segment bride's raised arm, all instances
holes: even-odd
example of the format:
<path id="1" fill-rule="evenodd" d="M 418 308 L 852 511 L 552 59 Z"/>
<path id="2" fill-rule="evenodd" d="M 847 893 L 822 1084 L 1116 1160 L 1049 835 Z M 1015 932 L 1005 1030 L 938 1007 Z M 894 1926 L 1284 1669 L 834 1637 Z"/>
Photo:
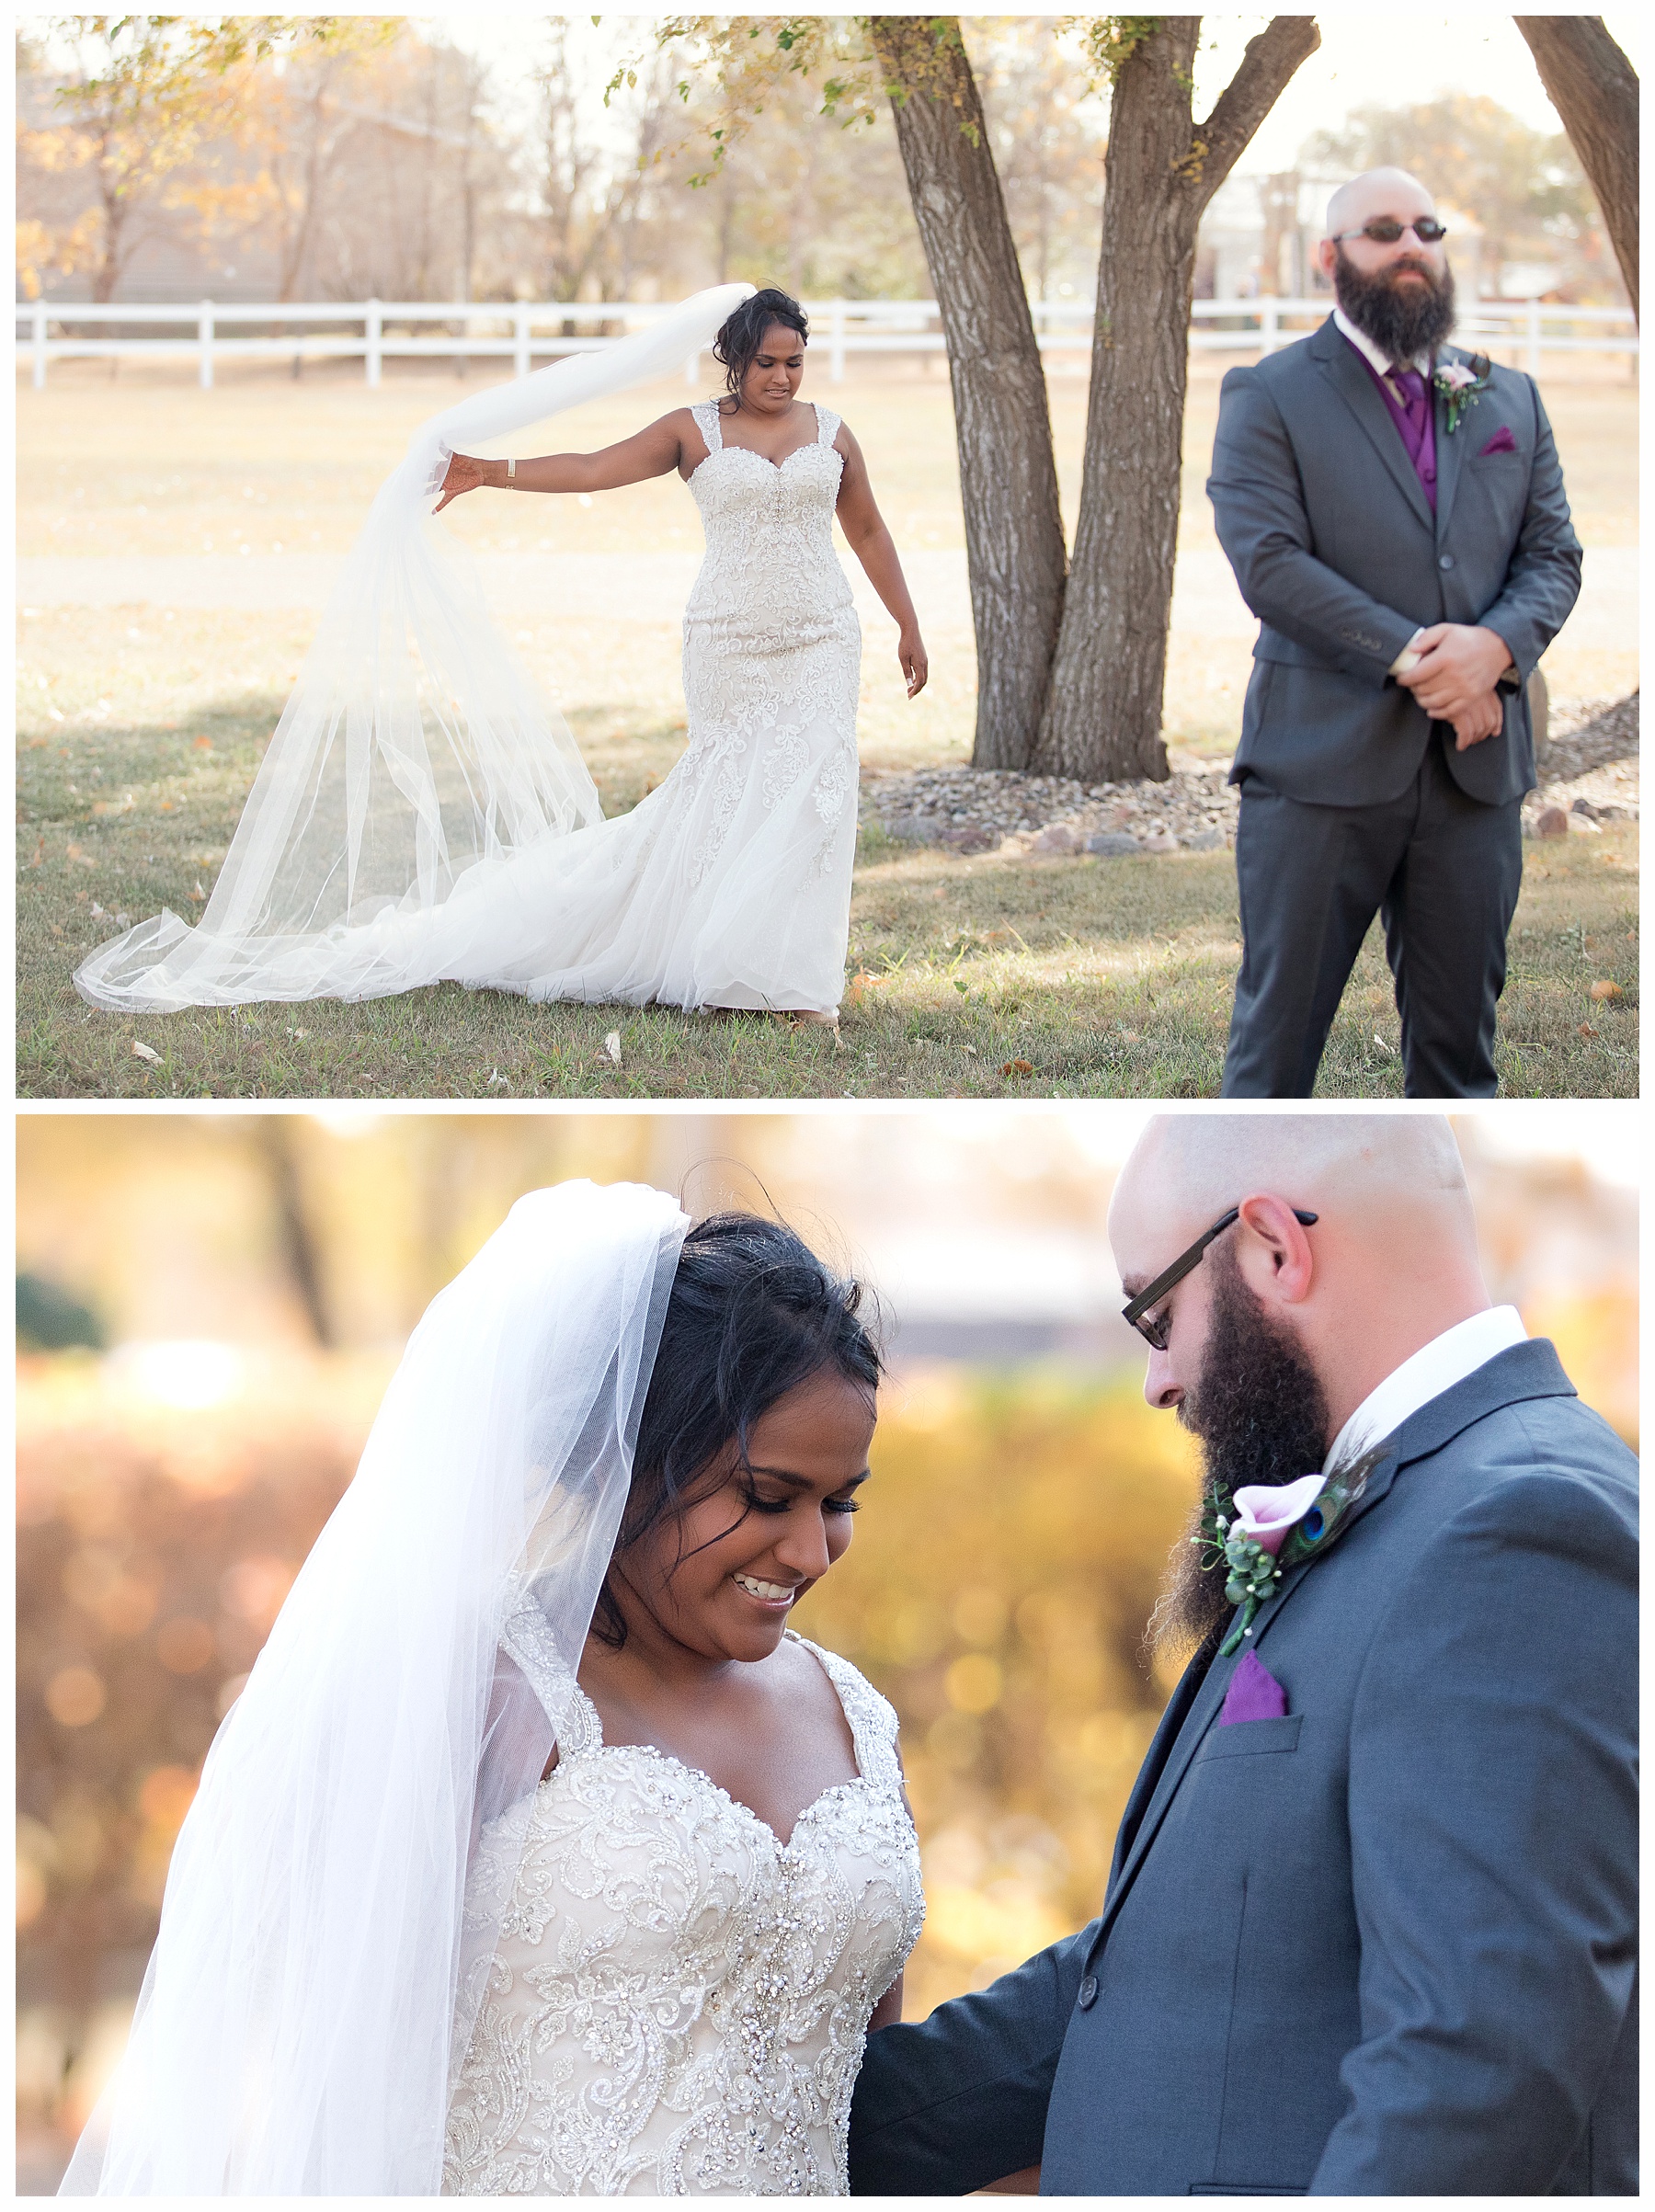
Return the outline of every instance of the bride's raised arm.
<path id="1" fill-rule="evenodd" d="M 664 474 L 681 465 L 686 433 L 692 426 L 688 407 L 675 410 L 628 439 L 591 453 L 566 453 L 519 460 L 483 459 L 458 452 L 451 454 L 435 513 L 466 492 L 484 487 L 541 493 L 589 493 L 620 487 Z"/>

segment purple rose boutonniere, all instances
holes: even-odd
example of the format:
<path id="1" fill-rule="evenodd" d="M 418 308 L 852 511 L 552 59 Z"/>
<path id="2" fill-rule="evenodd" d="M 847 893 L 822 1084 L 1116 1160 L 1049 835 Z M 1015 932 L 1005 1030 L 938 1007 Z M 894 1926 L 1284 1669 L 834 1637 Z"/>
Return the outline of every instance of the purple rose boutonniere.
<path id="1" fill-rule="evenodd" d="M 1433 388 L 1444 397 L 1446 435 L 1454 434 L 1463 415 L 1489 387 L 1491 378 L 1491 364 L 1488 356 L 1475 355 L 1468 365 L 1453 361 L 1440 363 L 1433 371 Z"/>
<path id="2" fill-rule="evenodd" d="M 1227 1498 L 1209 1490 L 1193 1541 L 1206 1555 L 1203 1566 L 1216 1566 L 1221 1559 L 1229 1568 L 1225 1598 L 1240 1610 L 1217 1652 L 1219 1657 L 1231 1656 L 1252 1633 L 1252 1623 L 1261 1606 L 1275 1594 L 1286 1569 L 1321 1555 L 1341 1529 L 1352 1507 L 1365 1489 L 1369 1475 L 1386 1455 L 1382 1446 L 1363 1454 L 1345 1469 L 1308 1475 L 1283 1486 L 1247 1486 Z"/>

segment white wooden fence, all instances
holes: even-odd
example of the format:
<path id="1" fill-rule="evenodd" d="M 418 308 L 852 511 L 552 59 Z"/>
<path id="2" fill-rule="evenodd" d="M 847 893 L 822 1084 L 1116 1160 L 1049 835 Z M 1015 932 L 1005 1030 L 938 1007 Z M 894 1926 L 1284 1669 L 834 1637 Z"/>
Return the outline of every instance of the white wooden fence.
<path id="1" fill-rule="evenodd" d="M 637 330 L 669 311 L 658 303 L 356 302 L 292 303 L 101 304 L 41 301 L 17 304 L 18 346 L 31 355 L 34 387 L 43 388 L 53 359 L 195 356 L 201 388 L 211 388 L 216 359 L 258 356 L 302 359 L 360 358 L 371 387 L 380 384 L 382 362 L 389 358 L 511 359 L 515 374 L 526 374 L 535 361 L 614 343 L 614 325 Z M 1456 342 L 1521 355 L 1529 373 L 1538 373 L 1544 354 L 1590 350 L 1638 354 L 1637 325 L 1628 310 L 1558 305 L 1529 300 L 1478 302 L 1456 326 Z M 834 300 L 805 302 L 816 342 L 828 349 L 830 382 L 841 382 L 850 353 L 946 351 L 935 302 Z M 1318 324 L 1330 310 L 1328 299 L 1196 300 L 1190 341 L 1193 348 L 1254 354 L 1272 351 Z M 1033 302 L 1038 343 L 1052 352 L 1090 349 L 1092 303 L 1079 301 Z M 688 383 L 700 382 L 700 357 L 685 364 Z M 447 325 L 431 335 L 417 335 L 418 325 Z M 94 326 L 97 335 L 74 336 L 74 325 Z M 123 325 L 144 336 L 111 336 Z"/>

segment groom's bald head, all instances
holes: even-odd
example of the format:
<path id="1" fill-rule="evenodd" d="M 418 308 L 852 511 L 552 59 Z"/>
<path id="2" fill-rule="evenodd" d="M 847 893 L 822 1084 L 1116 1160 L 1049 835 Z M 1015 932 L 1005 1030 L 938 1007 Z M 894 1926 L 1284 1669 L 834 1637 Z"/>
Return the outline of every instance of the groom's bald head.
<path id="1" fill-rule="evenodd" d="M 1340 1219 L 1350 1236 L 1388 1238 L 1410 1225 L 1434 1237 L 1449 1237 L 1475 1252 L 1475 1223 L 1459 1151 L 1446 1117 L 1434 1115 L 1326 1114 L 1177 1114 L 1153 1118 L 1118 1179 L 1109 1214 L 1109 1234 L 1123 1271 L 1148 1279 L 1221 1214 L 1254 1192 L 1271 1191 L 1292 1206 Z"/>
<path id="2" fill-rule="evenodd" d="M 1446 1118 L 1429 1114 L 1169 1113 L 1153 1119 L 1117 1179 L 1109 1215 L 1109 1237 L 1127 1294 L 1141 1291 L 1232 1208 L 1241 1215 L 1157 1309 L 1167 1320 L 1168 1346 L 1151 1354 L 1146 1395 L 1161 1407 L 1181 1406 L 1200 1383 L 1215 1289 L 1233 1277 L 1268 1326 L 1290 1338 L 1320 1380 L 1333 1430 L 1405 1357 L 1489 1303 L 1478 1264 L 1476 1225 L 1457 1146 Z M 1315 1225 L 1301 1225 L 1295 1212 L 1315 1214 Z"/>

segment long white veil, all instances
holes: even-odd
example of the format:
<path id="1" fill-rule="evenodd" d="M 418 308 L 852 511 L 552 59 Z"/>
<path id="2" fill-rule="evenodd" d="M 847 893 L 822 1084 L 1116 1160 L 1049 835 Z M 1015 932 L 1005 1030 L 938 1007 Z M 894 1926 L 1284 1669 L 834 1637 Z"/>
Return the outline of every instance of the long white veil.
<path id="1" fill-rule="evenodd" d="M 667 373 L 706 347 L 752 287 L 741 282 L 701 291 L 643 331 L 472 397 L 428 419 L 381 490 L 325 608 L 319 628 L 262 762 L 213 890 L 194 929 L 169 909 L 93 951 L 74 976 L 82 997 L 113 1011 L 320 997 L 369 998 L 435 979 L 421 967 L 421 919 L 434 915 L 468 871 L 486 870 L 521 848 L 601 820 L 598 793 L 568 731 L 491 620 L 474 562 L 431 514 L 451 451 L 479 449 L 568 408 Z"/>
<path id="2" fill-rule="evenodd" d="M 529 1195 L 420 1321 L 385 1397 L 354 1479 L 305 1562 L 242 1693 L 216 1736 L 177 1841 L 128 2051 L 77 2147 L 62 2195 L 439 2195 L 446 2114 L 512 1886 L 532 1796 L 556 1737 L 630 1484 L 633 1449 L 687 1220 L 669 1197 L 639 1186 L 573 1182 Z"/>

